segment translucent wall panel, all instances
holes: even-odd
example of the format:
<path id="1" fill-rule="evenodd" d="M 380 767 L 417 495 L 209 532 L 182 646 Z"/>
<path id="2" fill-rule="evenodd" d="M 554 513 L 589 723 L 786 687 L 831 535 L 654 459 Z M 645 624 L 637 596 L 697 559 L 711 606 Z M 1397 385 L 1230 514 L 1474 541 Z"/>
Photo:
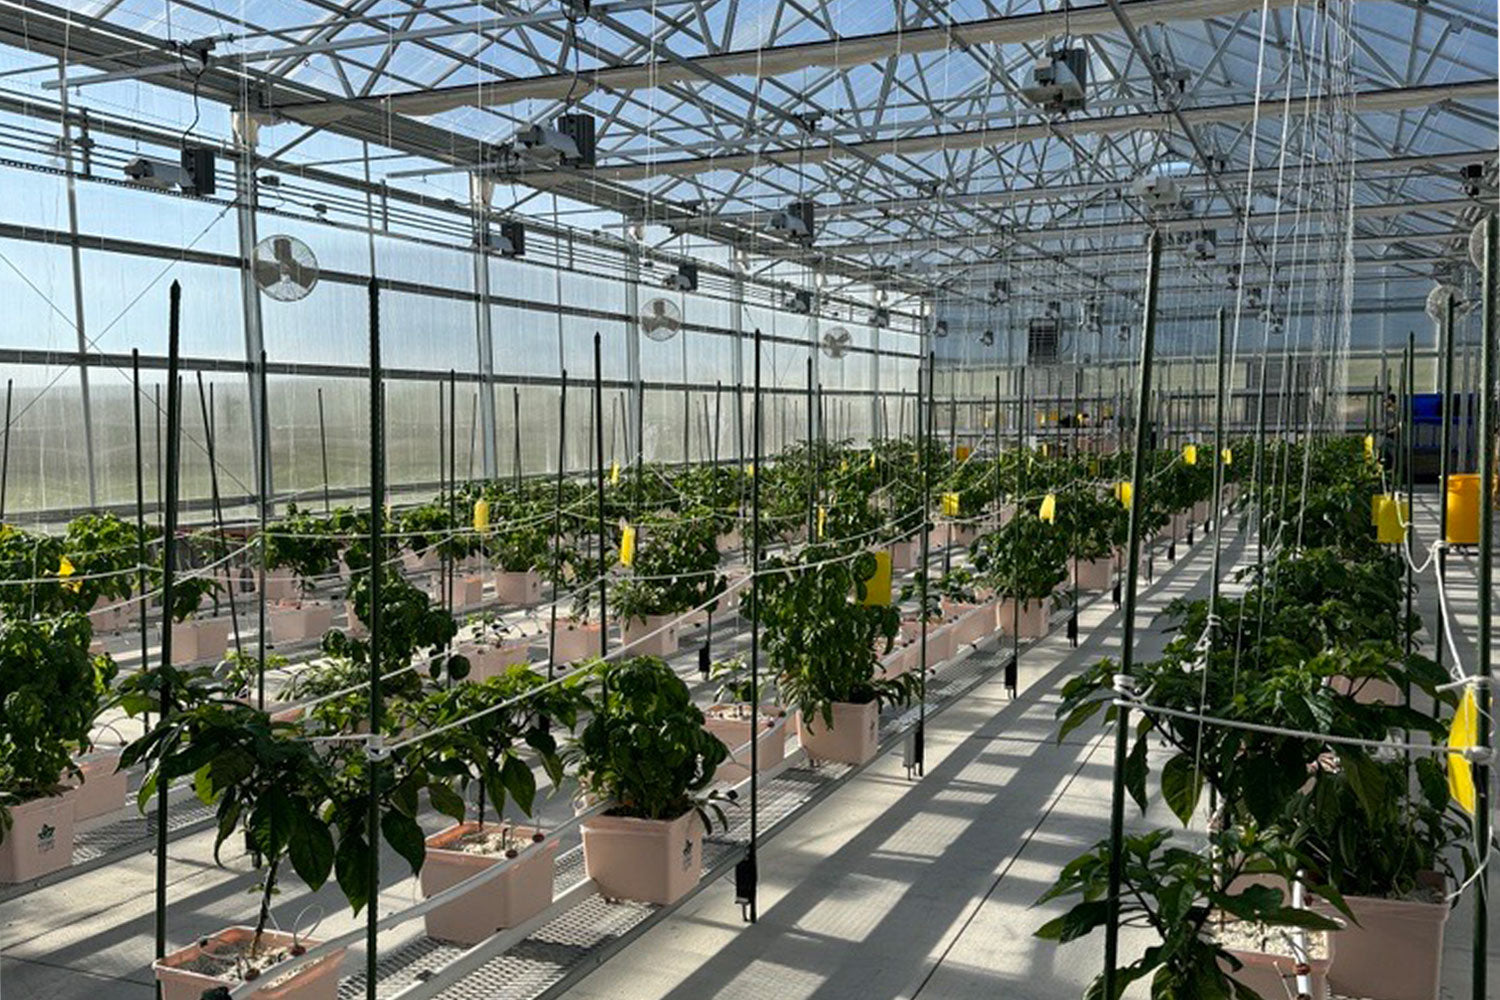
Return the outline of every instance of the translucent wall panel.
<path id="1" fill-rule="evenodd" d="M 6 517 L 10 520 L 26 520 L 18 512 L 56 507 L 85 508 L 89 505 L 85 446 L 78 379 L 75 368 L 55 366 L 2 366 L 5 378 L 14 381 L 9 462 L 6 472 Z"/>
<path id="2" fill-rule="evenodd" d="M 45 243 L 0 239 L 0 271 L 3 275 L 9 321 L 0 325 L 0 346 L 73 352 L 77 347 L 70 253 L 65 246 Z"/>
<path id="3" fill-rule="evenodd" d="M 369 436 L 368 383 L 361 379 L 331 379 L 295 376 L 272 376 L 268 378 L 268 419 L 271 429 L 272 466 L 277 494 L 290 495 L 307 505 L 316 505 L 321 501 L 325 480 L 331 492 L 369 488 Z M 325 442 L 328 472 L 326 481 L 323 472 L 323 459 Z M 319 415 L 320 394 L 323 414 L 321 431 Z"/>
<path id="4" fill-rule="evenodd" d="M 125 353 L 138 347 L 142 354 L 166 355 L 168 342 L 169 288 L 174 280 L 182 285 L 181 350 L 184 357 L 244 360 L 244 347 L 240 281 L 237 269 L 85 249 L 81 254 L 86 306 L 86 324 L 93 351 Z"/>

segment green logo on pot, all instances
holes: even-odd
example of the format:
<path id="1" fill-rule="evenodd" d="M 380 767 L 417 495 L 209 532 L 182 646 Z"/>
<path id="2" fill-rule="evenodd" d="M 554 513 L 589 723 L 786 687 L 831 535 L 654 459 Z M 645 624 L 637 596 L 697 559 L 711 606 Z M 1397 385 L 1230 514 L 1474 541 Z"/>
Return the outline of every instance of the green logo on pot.
<path id="1" fill-rule="evenodd" d="M 43 824 L 38 832 L 37 843 L 39 853 L 47 853 L 54 849 L 55 845 L 55 827 L 47 824 Z"/>

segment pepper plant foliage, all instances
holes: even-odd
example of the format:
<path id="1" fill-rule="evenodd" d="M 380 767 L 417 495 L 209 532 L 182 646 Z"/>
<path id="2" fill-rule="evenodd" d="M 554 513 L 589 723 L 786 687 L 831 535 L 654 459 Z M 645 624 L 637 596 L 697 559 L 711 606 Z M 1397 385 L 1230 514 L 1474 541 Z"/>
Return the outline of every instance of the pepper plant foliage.
<path id="1" fill-rule="evenodd" d="M 709 601 L 724 590 L 724 580 L 718 573 L 717 523 L 711 512 L 703 507 L 680 510 L 674 518 L 657 520 L 639 530 L 631 573 L 615 584 L 610 600 L 622 619 L 644 620 L 647 616 L 677 614 L 688 611 Z"/>
<path id="2" fill-rule="evenodd" d="M 266 557 L 269 568 L 289 568 L 297 577 L 299 586 L 305 591 L 311 589 L 317 579 L 333 572 L 340 554 L 341 543 L 334 533 L 331 520 L 301 509 L 291 502 L 285 515 L 270 526 L 266 542 Z"/>
<path id="3" fill-rule="evenodd" d="M 436 733 L 421 743 L 429 772 L 454 780 L 461 791 L 478 787 L 478 822 L 484 823 L 487 803 L 497 816 L 503 816 L 508 797 L 525 816 L 532 816 L 537 785 L 527 754 L 534 755 L 555 789 L 563 782 L 563 761 L 552 726 L 559 725 L 571 731 L 587 701 L 581 684 L 586 678 L 578 673 L 554 685 L 524 665 L 515 665 L 500 677 L 435 690 L 401 708 L 402 722 L 421 731 Z M 448 804 L 464 814 L 463 798 Z"/>
<path id="4" fill-rule="evenodd" d="M 371 791 L 369 765 L 360 746 L 336 745 L 329 751 L 307 738 L 312 734 L 300 723 L 273 722 L 265 713 L 231 699 L 206 672 L 169 669 L 136 674 L 123 687 L 122 704 L 133 712 L 152 709 L 164 688 L 174 709 L 124 750 L 122 766 L 150 762 L 137 799 L 143 812 L 161 783 L 189 779 L 199 800 L 216 808 L 215 859 L 226 841 L 239 829 L 265 860 L 256 930 L 257 942 L 266 924 L 284 861 L 311 887 L 317 890 L 332 873 L 355 913 L 370 899 L 369 862 L 376 838 L 369 835 L 367 813 Z M 417 753 L 398 750 L 383 763 L 374 786 L 381 837 L 418 872 L 425 856 L 425 840 L 417 820 L 419 791 L 428 790 L 433 808 L 452 815 L 456 792 L 427 772 Z"/>
<path id="5" fill-rule="evenodd" d="M 971 547 L 971 562 L 978 580 L 992 587 L 998 596 L 1025 601 L 1041 600 L 1050 597 L 1067 576 L 1067 537 L 1058 525 L 1041 521 L 1034 509 L 1022 509 L 997 530 L 981 536 Z"/>
<path id="6" fill-rule="evenodd" d="M 876 679 L 879 657 L 890 651 L 901 626 L 897 607 L 864 605 L 865 583 L 875 572 L 875 558 L 869 552 L 828 562 L 836 555 L 830 547 L 810 546 L 801 553 L 801 558 L 774 557 L 765 561 L 758 586 L 763 645 L 782 696 L 809 717 L 820 715 L 831 728 L 834 703 L 907 704 L 916 694 L 919 678 L 911 673 L 892 679 Z"/>
<path id="7" fill-rule="evenodd" d="M 108 656 L 88 653 L 91 631 L 86 617 L 72 611 L 54 619 L 16 619 L 0 622 L 0 841 L 4 838 L 10 819 L 5 804 L 16 804 L 57 793 L 63 774 L 77 772 L 72 756 L 89 745 L 91 726 L 116 667 Z"/>
<path id="8" fill-rule="evenodd" d="M 1121 884 L 1120 925 L 1154 931 L 1161 943 L 1145 950 L 1140 957 L 1118 969 L 1112 1000 L 1118 1000 L 1134 982 L 1148 979 L 1153 1000 L 1278 1000 L 1256 994 L 1234 977 L 1243 964 L 1216 942 L 1212 931 L 1217 920 L 1234 919 L 1253 924 L 1331 931 L 1339 924 L 1305 909 L 1291 908 L 1281 889 L 1254 883 L 1237 890 L 1230 888 L 1241 875 L 1273 876 L 1278 885 L 1294 876 L 1299 855 L 1292 846 L 1265 835 L 1231 828 L 1211 835 L 1210 851 L 1169 846 L 1170 831 L 1160 830 L 1125 837 Z M 1061 943 L 1084 937 L 1106 925 L 1110 859 L 1110 842 L 1103 841 L 1067 864 L 1054 885 L 1038 901 L 1077 897 L 1080 901 L 1035 932 L 1037 937 Z M 1084 1000 L 1107 1000 L 1105 980 L 1101 973 L 1084 993 Z M 1337 893 L 1327 889 L 1320 894 L 1346 915 L 1347 907 Z"/>
<path id="9" fill-rule="evenodd" d="M 657 657 L 638 657 L 619 661 L 598 661 L 575 676 L 587 676 L 592 682 L 590 719 L 567 750 L 567 759 L 575 763 L 578 779 L 585 790 L 613 801 L 612 814 L 654 820 L 673 819 L 695 809 L 708 830 L 725 817 L 704 791 L 729 753 L 723 742 L 703 728 L 704 719 L 684 681 Z"/>

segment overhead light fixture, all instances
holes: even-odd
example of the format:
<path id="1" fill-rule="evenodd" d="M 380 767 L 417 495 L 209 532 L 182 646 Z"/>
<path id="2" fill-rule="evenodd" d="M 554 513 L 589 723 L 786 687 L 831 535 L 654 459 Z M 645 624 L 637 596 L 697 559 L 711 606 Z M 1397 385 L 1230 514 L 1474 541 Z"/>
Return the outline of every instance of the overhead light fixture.
<path id="1" fill-rule="evenodd" d="M 215 152 L 207 146 L 184 145 L 178 162 L 146 157 L 136 157 L 127 162 L 122 169 L 128 180 L 137 185 L 163 190 L 179 189 L 188 194 L 202 196 L 211 196 L 216 192 Z"/>
<path id="2" fill-rule="evenodd" d="M 784 232 L 793 239 L 804 244 L 811 244 L 814 238 L 815 228 L 815 203 L 808 201 L 790 203 L 784 210 L 772 214 L 769 227 L 774 231 Z"/>
<path id="3" fill-rule="evenodd" d="M 678 264 L 676 272 L 667 276 L 664 281 L 664 286 L 670 289 L 682 292 L 695 292 L 698 288 L 699 269 L 696 264 L 688 263 Z"/>
<path id="4" fill-rule="evenodd" d="M 1088 71 L 1088 59 L 1086 50 L 1082 48 L 1055 49 L 1037 61 L 1031 72 L 1031 83 L 1018 89 L 1024 99 L 1049 113 L 1065 113 L 1084 109 L 1086 105 L 1086 91 Z"/>
<path id="5" fill-rule="evenodd" d="M 520 222 L 513 220 L 500 221 L 498 232 L 486 231 L 483 236 L 483 244 L 485 248 L 506 258 L 522 257 L 525 253 L 526 234 L 524 225 Z"/>
<path id="6" fill-rule="evenodd" d="M 518 134 L 517 139 L 520 145 L 535 154 L 550 156 L 569 166 L 594 167 L 596 160 L 596 147 L 595 143 L 596 125 L 592 114 L 559 115 L 552 127 L 536 124 Z"/>

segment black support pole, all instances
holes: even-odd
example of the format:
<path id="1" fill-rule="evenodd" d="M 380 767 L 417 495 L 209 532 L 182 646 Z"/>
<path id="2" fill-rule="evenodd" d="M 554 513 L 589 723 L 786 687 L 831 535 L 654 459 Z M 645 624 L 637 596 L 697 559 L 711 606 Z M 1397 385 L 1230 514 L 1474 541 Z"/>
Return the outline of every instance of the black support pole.
<path id="1" fill-rule="evenodd" d="M 144 477 L 142 427 L 140 393 L 139 349 L 132 350 L 133 421 L 136 468 L 135 480 L 136 494 L 137 561 L 136 585 L 142 671 L 149 668 L 148 600 L 147 595 L 148 580 L 147 565 L 148 556 L 146 544 L 144 509 Z M 149 732 L 151 728 L 149 712 L 143 715 L 143 732 Z"/>
<path id="2" fill-rule="evenodd" d="M 260 412 L 258 469 L 260 478 L 257 487 L 259 526 L 258 539 L 259 557 L 257 569 L 257 615 L 257 707 L 264 711 L 266 706 L 265 689 L 266 655 L 268 628 L 267 614 L 268 526 L 272 503 L 271 488 L 273 481 L 270 468 L 271 453 L 269 437 L 269 403 L 267 387 L 267 358 L 265 350 L 259 355 L 258 384 L 261 401 Z M 325 513 L 328 507 L 325 451 Z M 321 421 L 321 395 L 319 399 Z"/>
<path id="3" fill-rule="evenodd" d="M 7 506 L 8 473 L 11 433 L 11 421 L 13 390 L 13 379 L 7 379 L 3 449 L 0 453 L 0 522 L 4 522 Z M 138 351 L 132 354 L 138 364 Z"/>
<path id="4" fill-rule="evenodd" d="M 758 733 L 760 696 L 759 631 L 761 604 L 759 583 L 761 548 L 760 468 L 763 430 L 761 330 L 757 327 L 754 332 L 752 427 L 751 526 L 750 551 L 751 578 L 750 637 L 751 706 L 750 821 L 749 840 L 745 857 L 736 870 L 736 894 L 748 922 L 755 923 L 758 918 L 758 793 L 759 778 Z"/>
<path id="5" fill-rule="evenodd" d="M 175 280 L 169 290 L 169 326 L 166 423 L 167 428 L 164 511 L 164 544 L 162 586 L 162 636 L 160 646 L 160 662 L 163 673 L 172 666 L 171 608 L 175 595 L 175 577 L 177 514 L 179 486 L 179 447 L 181 415 L 181 388 L 179 380 L 181 285 Z M 156 827 L 155 953 L 157 959 L 164 958 L 166 950 L 168 794 L 170 781 L 158 781 Z M 171 692 L 165 682 L 161 688 L 159 712 L 164 721 L 170 711 Z M 162 986 L 157 983 L 157 997 L 162 997 Z M 163 759 L 167 749 L 165 742 L 162 746 Z"/>
<path id="6" fill-rule="evenodd" d="M 366 951 L 365 990 L 366 1000 L 376 1000 L 378 977 L 378 923 L 380 872 L 379 828 L 380 824 L 378 792 L 381 766 L 380 755 L 376 753 L 382 725 L 381 678 L 381 645 L 383 638 L 382 579 L 385 572 L 385 554 L 383 542 L 385 486 L 384 421 L 384 393 L 380 338 L 379 291 L 377 280 L 372 276 L 368 284 L 370 388 L 370 463 L 371 503 L 369 537 L 370 544 L 369 691 L 369 730 L 371 740 L 368 767 L 370 785 L 366 834 L 370 843 L 367 875 L 370 895 L 366 905 Z"/>
<path id="7" fill-rule="evenodd" d="M 322 386 L 317 388 L 317 400 L 322 477 L 323 481 L 323 494 L 325 514 L 331 512 L 327 440 Z"/>
<path id="8" fill-rule="evenodd" d="M 594 408 L 599 417 L 595 424 L 597 462 L 595 470 L 596 488 L 598 545 L 599 549 L 598 581 L 600 608 L 600 657 L 608 654 L 607 594 L 605 577 L 607 544 L 606 539 L 602 402 L 602 362 L 600 334 L 596 331 L 594 338 Z"/>
<path id="9" fill-rule="evenodd" d="M 1125 584 L 1120 672 L 1128 684 L 1133 666 L 1137 582 L 1139 573 L 1139 525 L 1145 484 L 1145 458 L 1151 389 L 1151 368 L 1156 326 L 1156 307 L 1161 249 L 1161 234 L 1154 230 L 1148 237 L 1143 328 L 1136 406 L 1135 444 L 1132 456 L 1131 493 L 1128 522 L 1126 579 Z M 1119 923 L 1123 868 L 1124 810 L 1124 774 L 1128 754 L 1131 725 L 1128 706 L 1117 708 L 1111 814 L 1104 970 L 1104 997 L 1118 997 L 1117 974 Z"/>

